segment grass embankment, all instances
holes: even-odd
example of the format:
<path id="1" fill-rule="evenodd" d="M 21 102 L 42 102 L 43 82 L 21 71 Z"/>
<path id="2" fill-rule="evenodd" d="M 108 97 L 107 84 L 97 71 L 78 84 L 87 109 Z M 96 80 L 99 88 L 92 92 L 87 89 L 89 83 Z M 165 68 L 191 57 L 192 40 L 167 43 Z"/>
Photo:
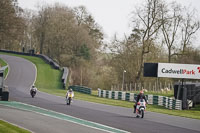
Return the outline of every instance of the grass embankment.
<path id="1" fill-rule="evenodd" d="M 49 92 L 49 93 L 53 92 L 57 90 L 58 92 L 62 87 L 61 78 L 61 74 L 62 74 L 60 70 L 58 70 L 52 69 L 50 65 L 44 62 L 41 58 L 30 56 L 19 55 L 15 54 L 11 54 L 0 52 L 0 54 L 4 54 L 14 56 L 21 57 L 30 61 L 34 64 L 36 65 L 37 69 L 37 79 L 35 85 L 37 86 L 40 91 Z"/>
<path id="2" fill-rule="evenodd" d="M 0 58 L 0 66 L 2 67 L 7 65 L 7 63 L 3 60 Z M 6 70 L 4 72 L 4 76 L 5 78 L 8 72 L 8 68 L 6 68 Z"/>
<path id="3" fill-rule="evenodd" d="M 39 90 L 42 91 L 60 96 L 65 96 L 66 90 L 64 90 L 62 89 L 62 85 L 60 81 L 61 77 L 61 71 L 57 70 L 51 69 L 51 67 L 42 60 L 42 59 L 34 57 L 26 56 L 16 55 L 14 56 L 19 56 L 29 60 L 33 62 L 36 66 L 38 71 L 37 74 L 38 74 L 37 77 L 36 84 Z M 83 94 L 81 93 L 75 92 L 75 99 L 83 100 L 91 102 L 99 103 L 117 106 L 125 107 L 129 108 L 133 108 L 133 104 L 132 102 L 117 100 L 102 98 L 98 97 L 97 95 L 97 91 L 93 91 L 92 95 Z M 163 113 L 173 115 L 186 117 L 191 118 L 200 119 L 200 106 L 197 107 L 197 108 L 189 110 L 170 110 L 160 106 L 152 105 L 148 105 L 147 110 L 149 111 Z M 164 94 L 164 93 L 160 95 L 168 96 L 172 95 L 172 93 Z M 161 94 L 159 93 L 155 94 L 154 92 L 154 95 Z"/>
<path id="4" fill-rule="evenodd" d="M 28 60 L 29 60 L 36 65 L 37 69 L 37 79 L 35 84 L 39 89 L 40 91 L 49 92 L 49 93 L 53 92 L 57 90 L 59 91 L 62 88 L 61 77 L 62 74 L 60 70 L 56 70 L 51 68 L 51 66 L 47 64 L 40 58 L 29 56 L 21 56 L 20 54 L 20 57 L 22 57 Z"/>
<path id="5" fill-rule="evenodd" d="M 13 125 L 1 120 L 0 121 L 0 133 L 31 133 L 31 132 L 26 130 Z"/>

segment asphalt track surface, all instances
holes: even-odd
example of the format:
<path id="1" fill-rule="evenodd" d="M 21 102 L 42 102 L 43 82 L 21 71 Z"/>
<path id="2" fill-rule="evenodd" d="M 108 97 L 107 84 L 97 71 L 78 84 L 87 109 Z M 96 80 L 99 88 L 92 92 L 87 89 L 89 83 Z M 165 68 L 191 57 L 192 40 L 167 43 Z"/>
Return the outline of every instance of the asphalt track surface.
<path id="1" fill-rule="evenodd" d="M 119 129 L 130 132 L 141 133 L 200 133 L 200 120 L 191 119 L 187 118 L 173 116 L 162 114 L 150 112 L 146 112 L 145 117 L 142 119 L 135 118 L 135 116 L 132 112 L 132 109 L 111 106 L 76 100 L 69 106 L 65 106 L 65 98 L 47 94 L 42 92 L 38 92 L 35 98 L 31 98 L 29 93 L 29 89 L 30 85 L 34 82 L 36 70 L 34 65 L 28 61 L 24 59 L 12 56 L 0 55 L 0 58 L 3 58 L 9 65 L 10 71 L 6 80 L 5 83 L 9 87 L 10 93 L 10 100 L 17 101 L 29 104 L 57 112 L 72 116 L 89 121 L 98 123 Z M 45 118 L 56 121 L 51 123 L 55 125 L 49 126 L 53 129 L 49 132 L 57 130 L 61 132 L 67 130 L 61 128 L 65 126 L 59 126 L 59 120 L 52 118 L 46 118 L 47 116 L 42 116 L 41 119 L 36 119 L 35 123 L 42 122 Z M 85 129 L 83 126 L 68 122 L 65 121 L 66 125 L 69 123 L 71 124 L 71 128 L 72 132 L 77 132 L 81 131 L 90 132 L 104 132 L 90 128 Z M 30 114 L 26 116 L 30 116 L 29 120 L 34 122 L 35 114 L 30 115 Z M 22 126 L 32 131 L 34 130 L 22 124 Z M 6 106 L 5 110 L 10 110 Z M 25 118 L 20 121 L 28 120 Z M 40 128 L 39 124 L 37 128 Z M 85 130 L 81 130 L 82 127 Z M 0 112 L 2 112 L 1 108 Z M 0 114 L 0 118 L 2 117 Z"/>

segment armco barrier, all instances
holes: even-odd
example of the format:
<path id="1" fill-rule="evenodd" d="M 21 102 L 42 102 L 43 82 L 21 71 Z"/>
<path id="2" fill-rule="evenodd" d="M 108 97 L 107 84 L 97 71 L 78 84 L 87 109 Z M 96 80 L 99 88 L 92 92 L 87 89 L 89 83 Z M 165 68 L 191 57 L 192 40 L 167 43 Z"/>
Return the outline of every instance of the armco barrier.
<path id="1" fill-rule="evenodd" d="M 148 100 L 148 104 L 159 105 L 159 106 L 163 106 L 169 109 L 173 109 L 182 110 L 182 101 L 180 100 L 173 99 L 168 97 L 162 96 L 146 95 Z M 113 91 L 103 90 L 99 89 L 98 92 L 99 97 L 103 97 L 113 99 L 123 100 L 130 101 L 135 101 L 135 100 L 137 96 L 137 94 L 133 93 L 129 93 L 117 91 Z M 109 95 L 110 93 L 110 97 Z"/>
<path id="2" fill-rule="evenodd" d="M 68 89 L 73 89 L 71 90 L 75 91 L 87 94 L 91 94 L 92 89 L 87 87 L 75 85 L 71 86 L 69 86 Z M 106 91 L 103 93 L 101 93 L 105 95 L 101 97 L 106 97 Z"/>
<path id="3" fill-rule="evenodd" d="M 22 55 L 33 56 L 39 57 L 43 59 L 46 63 L 50 64 L 54 69 L 60 69 L 60 67 L 57 63 L 47 56 L 45 55 L 40 54 L 26 53 L 13 51 L 5 50 L 0 50 L 0 52 L 10 53 Z"/>
<path id="4" fill-rule="evenodd" d="M 32 54 L 32 56 L 34 56 L 42 58 L 45 62 L 49 64 L 55 69 L 60 69 L 60 66 L 54 61 L 52 61 L 54 60 L 49 57 L 45 55 L 39 54 Z"/>

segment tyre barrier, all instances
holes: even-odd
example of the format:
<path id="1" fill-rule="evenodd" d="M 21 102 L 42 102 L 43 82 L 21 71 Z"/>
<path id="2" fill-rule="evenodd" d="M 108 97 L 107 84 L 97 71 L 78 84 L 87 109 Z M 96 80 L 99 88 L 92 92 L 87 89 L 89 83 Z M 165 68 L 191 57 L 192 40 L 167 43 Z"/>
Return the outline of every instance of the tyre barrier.
<path id="1" fill-rule="evenodd" d="M 171 109 L 182 110 L 182 101 L 180 100 L 175 99 L 163 96 L 150 95 L 146 95 L 146 96 L 148 100 L 148 104 L 163 106 L 166 108 Z M 120 100 L 129 101 L 133 101 L 131 102 L 135 101 L 135 100 L 137 96 L 138 95 L 134 93 L 130 93 L 118 91 L 111 91 L 98 89 L 98 96 L 101 97 L 113 99 Z"/>
<path id="2" fill-rule="evenodd" d="M 7 91 L 3 91 L 2 94 L 1 100 L 4 101 L 8 101 L 9 97 L 9 92 Z"/>
<path id="3" fill-rule="evenodd" d="M 3 101 L 8 101 L 9 99 L 9 91 L 7 86 L 2 87 L 4 88 L 0 88 L 0 99 Z"/>

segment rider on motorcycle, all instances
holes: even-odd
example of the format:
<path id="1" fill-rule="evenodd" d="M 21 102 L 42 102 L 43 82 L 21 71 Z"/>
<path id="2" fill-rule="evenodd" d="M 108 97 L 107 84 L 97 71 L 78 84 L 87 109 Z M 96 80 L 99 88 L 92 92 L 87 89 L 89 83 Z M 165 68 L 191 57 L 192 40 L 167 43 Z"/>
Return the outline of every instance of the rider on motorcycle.
<path id="1" fill-rule="evenodd" d="M 35 95 L 36 95 L 37 89 L 35 86 L 36 85 L 32 85 L 30 89 L 30 93 L 32 97 L 33 99 Z"/>
<path id="2" fill-rule="evenodd" d="M 30 92 L 34 91 L 37 92 L 37 87 L 36 89 L 35 85 L 32 85 L 31 89 L 30 87 Z"/>
<path id="3" fill-rule="evenodd" d="M 138 103 L 140 99 L 144 99 L 147 104 L 147 100 L 144 94 L 143 90 L 141 90 L 139 94 L 137 96 L 136 101 L 134 107 L 134 113 L 136 113 L 136 109 L 137 103 Z"/>
<path id="4" fill-rule="evenodd" d="M 70 95 L 72 99 L 74 97 L 74 93 L 72 89 L 69 89 L 66 93 L 66 97 L 67 99 Z"/>

